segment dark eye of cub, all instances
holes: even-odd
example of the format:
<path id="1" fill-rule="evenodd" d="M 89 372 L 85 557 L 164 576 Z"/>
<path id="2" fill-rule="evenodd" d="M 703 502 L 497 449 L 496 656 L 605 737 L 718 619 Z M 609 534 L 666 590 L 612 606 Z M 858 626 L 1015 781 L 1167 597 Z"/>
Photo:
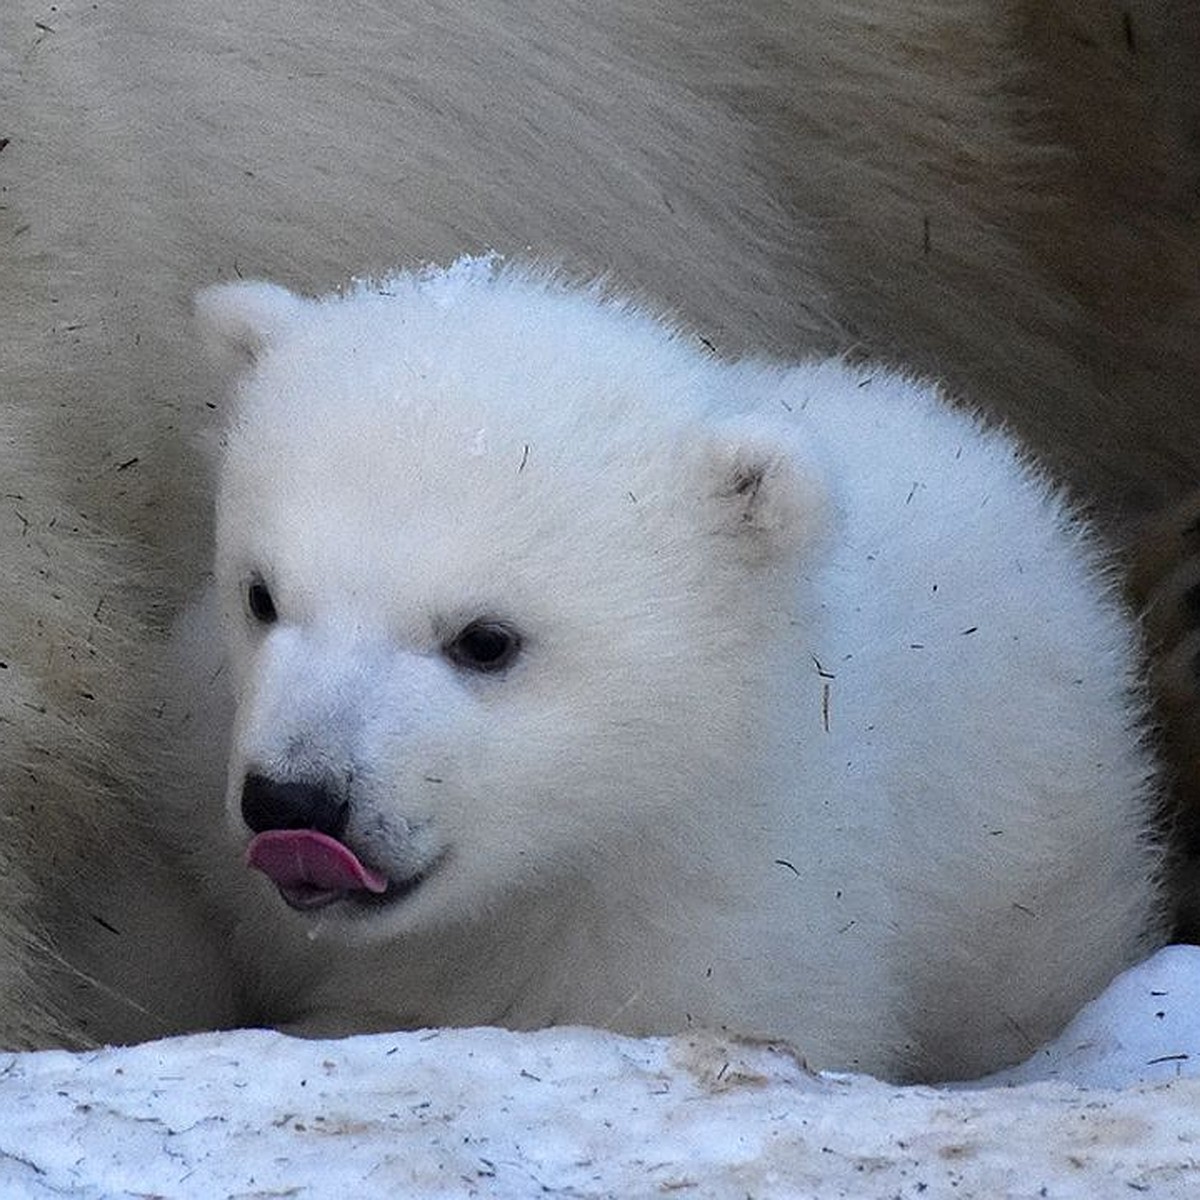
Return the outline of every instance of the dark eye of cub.
<path id="1" fill-rule="evenodd" d="M 521 647 L 521 640 L 515 630 L 499 622 L 481 620 L 470 623 L 444 646 L 445 653 L 457 666 L 477 672 L 496 672 L 508 667 L 516 659 Z"/>
<path id="2" fill-rule="evenodd" d="M 261 624 L 272 624 L 276 622 L 278 615 L 270 590 L 260 578 L 252 578 L 246 586 L 246 603 L 248 611 L 255 621 Z"/>

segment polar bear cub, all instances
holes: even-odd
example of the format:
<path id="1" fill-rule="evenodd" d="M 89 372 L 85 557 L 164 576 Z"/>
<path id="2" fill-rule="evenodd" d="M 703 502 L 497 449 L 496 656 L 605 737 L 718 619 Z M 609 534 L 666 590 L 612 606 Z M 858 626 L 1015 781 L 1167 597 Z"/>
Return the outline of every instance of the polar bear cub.
<path id="1" fill-rule="evenodd" d="M 949 406 L 932 387 L 884 370 L 829 361 L 790 366 L 720 362 L 696 339 L 595 286 L 579 288 L 532 269 L 470 259 L 312 301 L 260 282 L 215 286 L 197 302 L 207 340 L 238 374 L 219 481 L 215 594 L 232 709 L 223 843 L 212 870 L 238 918 L 235 947 L 256 1016 L 313 1034 L 429 1024 L 592 1024 L 644 1035 L 707 1026 L 793 1042 L 812 1064 L 909 1078 L 968 1076 L 1023 1056 L 1159 937 L 1159 852 L 1151 831 L 1154 765 L 1144 744 L 1134 639 L 1088 531 L 1008 438 Z"/>

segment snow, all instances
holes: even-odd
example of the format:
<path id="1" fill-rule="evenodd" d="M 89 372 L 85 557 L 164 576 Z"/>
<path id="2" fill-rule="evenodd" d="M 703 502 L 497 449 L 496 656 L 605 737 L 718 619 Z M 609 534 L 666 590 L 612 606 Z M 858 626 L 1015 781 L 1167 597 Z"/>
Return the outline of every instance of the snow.
<path id="1" fill-rule="evenodd" d="M 813 1075 L 787 1050 L 704 1035 L 638 1040 L 573 1027 L 521 1034 L 492 1029 L 445 1030 L 308 1042 L 265 1031 L 222 1032 L 89 1053 L 46 1052 L 0 1056 L 0 1197 L 14 1197 L 583 1197 L 1019 1197 L 1200 1196 L 1200 947 L 1170 947 L 1119 979 L 1053 1043 L 1021 1066 L 979 1084 L 904 1088 L 859 1076 Z"/>

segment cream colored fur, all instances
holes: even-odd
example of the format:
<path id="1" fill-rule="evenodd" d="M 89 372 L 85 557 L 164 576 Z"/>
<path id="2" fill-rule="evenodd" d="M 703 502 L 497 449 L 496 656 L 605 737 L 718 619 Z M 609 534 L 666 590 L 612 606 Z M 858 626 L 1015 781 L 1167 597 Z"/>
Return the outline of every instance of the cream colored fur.
<path id="1" fill-rule="evenodd" d="M 26 454 L 12 409 L 5 409 L 0 455 L 4 491 L 0 539 L 5 563 L 0 578 L 0 744 L 0 796 L 3 800 L 0 852 L 0 1009 L 5 1045 L 24 1048 L 149 1036 L 231 1016 L 222 963 L 210 949 L 207 917 L 190 884 L 164 865 L 164 848 L 146 811 L 132 801 L 145 770 L 147 731 L 131 680 L 148 649 L 139 588 L 155 577 L 144 562 L 102 537 L 84 515 L 47 500 L 45 480 Z"/>
<path id="2" fill-rule="evenodd" d="M 135 782 L 164 755 L 151 702 L 134 711 L 147 628 L 189 596 L 206 571 L 212 486 L 193 444 L 218 425 L 214 385 L 195 347 L 188 311 L 196 287 L 242 273 L 318 292 L 346 276 L 474 251 L 535 252 L 587 275 L 606 272 L 687 321 L 725 354 L 846 350 L 914 366 L 1006 419 L 1118 529 L 1129 510 L 1170 495 L 1196 474 L 1196 244 L 1190 225 L 1197 165 L 1192 16 L 1174 4 L 909 3 L 606 3 L 433 0 L 393 7 L 209 0 L 171 7 L 143 0 L 101 5 L 10 0 L 0 16 L 0 353 L 4 432 L 0 634 L 3 770 L 10 890 L 10 970 L 41 969 L 21 947 L 46 944 L 66 967 L 47 987 L 54 1007 L 76 979 L 89 995 L 48 1024 L 22 999 L 0 1007 L 7 1040 L 131 1037 L 227 1019 L 232 1006 L 176 979 L 185 963 L 229 993 L 203 939 L 179 955 L 144 954 L 142 936 L 109 937 L 90 914 L 147 912 L 127 896 L 151 878 L 104 867 L 160 799 Z M 94 635 L 111 647 L 82 684 L 64 650 Z M 135 556 L 112 546 L 129 535 L 143 543 Z M 77 536 L 83 514 L 103 535 Z M 166 942 L 189 944 L 170 918 Z M 133 584 L 113 593 L 113 572 Z"/>

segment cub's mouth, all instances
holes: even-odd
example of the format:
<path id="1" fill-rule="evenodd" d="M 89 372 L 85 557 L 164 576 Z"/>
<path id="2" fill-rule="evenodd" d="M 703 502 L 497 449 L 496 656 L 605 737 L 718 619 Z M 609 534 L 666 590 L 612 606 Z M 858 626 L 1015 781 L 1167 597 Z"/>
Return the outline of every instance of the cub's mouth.
<path id="1" fill-rule="evenodd" d="M 265 874 L 276 886 L 283 900 L 296 911 L 309 912 L 343 901 L 363 906 L 375 906 L 396 902 L 411 894 L 428 878 L 429 870 L 401 879 L 394 879 L 363 863 L 349 847 L 334 837 L 312 829 L 271 829 L 258 834 L 250 841 L 246 854 L 246 865 Z"/>

